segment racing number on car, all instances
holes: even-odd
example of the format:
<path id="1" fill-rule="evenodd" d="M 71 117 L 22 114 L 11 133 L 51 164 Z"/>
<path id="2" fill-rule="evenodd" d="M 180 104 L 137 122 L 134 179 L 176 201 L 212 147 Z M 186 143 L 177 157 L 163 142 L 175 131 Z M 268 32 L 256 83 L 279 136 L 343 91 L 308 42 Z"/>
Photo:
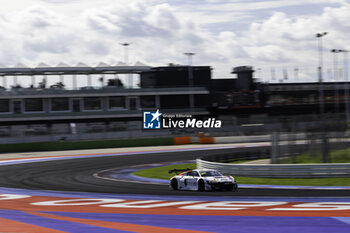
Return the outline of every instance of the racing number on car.
<path id="1" fill-rule="evenodd" d="M 187 184 L 190 186 L 192 186 L 196 184 L 196 179 L 193 177 L 188 177 L 190 178 L 186 179 Z"/>
<path id="2" fill-rule="evenodd" d="M 179 179 L 180 183 L 181 183 L 185 186 L 187 186 L 187 179 L 184 177 L 183 177 Z"/>
<path id="3" fill-rule="evenodd" d="M 180 182 L 181 182 L 186 186 L 191 186 L 196 185 L 196 182 L 197 180 L 194 175 L 195 175 L 194 172 L 189 172 L 186 174 L 181 178 L 180 177 Z"/>
<path id="4" fill-rule="evenodd" d="M 183 178 L 183 180 L 182 180 L 185 186 L 190 186 L 194 185 L 195 181 L 192 177 L 185 177 L 187 178 Z"/>

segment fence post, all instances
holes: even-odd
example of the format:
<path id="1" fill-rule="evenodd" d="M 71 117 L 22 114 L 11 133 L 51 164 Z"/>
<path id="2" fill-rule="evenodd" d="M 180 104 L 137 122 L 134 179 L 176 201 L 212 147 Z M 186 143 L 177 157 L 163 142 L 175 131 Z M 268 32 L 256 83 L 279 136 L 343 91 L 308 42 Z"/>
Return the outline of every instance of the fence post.
<path id="1" fill-rule="evenodd" d="M 272 143 L 271 144 L 272 148 L 271 149 L 271 162 L 269 163 L 274 164 L 278 163 L 277 162 L 277 159 L 279 151 L 278 145 L 279 143 L 278 144 L 279 138 L 279 133 L 274 131 L 271 136 Z"/>
<path id="2" fill-rule="evenodd" d="M 328 139 L 327 135 L 325 131 L 323 131 L 322 134 L 322 159 L 323 163 L 327 163 L 331 162 L 330 156 L 329 156 Z"/>

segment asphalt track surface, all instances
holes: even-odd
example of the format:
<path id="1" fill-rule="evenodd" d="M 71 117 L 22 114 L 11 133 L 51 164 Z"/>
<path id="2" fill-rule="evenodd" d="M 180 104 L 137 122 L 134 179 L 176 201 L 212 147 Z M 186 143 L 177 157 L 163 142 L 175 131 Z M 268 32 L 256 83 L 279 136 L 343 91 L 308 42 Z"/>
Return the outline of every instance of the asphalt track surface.
<path id="1" fill-rule="evenodd" d="M 232 152 L 233 149 L 215 149 L 217 150 L 197 151 L 190 151 L 155 153 L 128 155 L 119 155 L 107 157 L 80 158 L 30 163 L 8 165 L 4 166 L 0 166 L 0 186 L 5 187 L 38 190 L 72 191 L 101 193 L 128 194 L 163 195 L 206 196 L 237 196 L 252 197 L 256 196 L 277 197 L 333 197 L 340 196 L 345 197 L 350 195 L 350 190 L 319 190 L 297 189 L 284 189 L 242 188 L 237 192 L 206 192 L 176 191 L 170 190 L 166 185 L 148 184 L 138 184 L 121 181 L 110 181 L 94 177 L 93 174 L 108 169 L 125 167 L 146 164 L 181 161 L 195 159 L 207 155 Z M 236 148 L 235 151 L 240 151 L 253 150 L 253 148 Z"/>

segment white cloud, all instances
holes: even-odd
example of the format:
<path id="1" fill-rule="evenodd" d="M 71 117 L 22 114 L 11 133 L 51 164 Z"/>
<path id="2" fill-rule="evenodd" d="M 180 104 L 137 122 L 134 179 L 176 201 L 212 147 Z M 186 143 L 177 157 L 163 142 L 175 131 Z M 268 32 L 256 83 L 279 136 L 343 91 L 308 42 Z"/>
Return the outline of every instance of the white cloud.
<path id="1" fill-rule="evenodd" d="M 322 14 L 304 14 L 299 16 L 296 12 L 292 15 L 282 11 L 280 7 L 299 6 L 305 4 L 323 4 L 327 6 L 326 1 L 242 1 L 208 0 L 199 5 L 197 1 L 165 1 L 157 0 L 147 1 L 135 0 L 129 1 L 125 0 L 117 1 L 103 0 L 99 1 L 87 0 L 82 1 L 28 0 L 29 4 L 24 1 L 21 8 L 10 3 L 0 10 L 0 26 L 2 30 L 0 37 L 0 64 L 9 66 L 21 62 L 32 66 L 43 61 L 49 64 L 56 64 L 62 61 L 73 65 L 80 61 L 92 65 L 102 61 L 113 63 L 123 60 L 123 49 L 120 42 L 132 42 L 129 52 L 130 61 L 134 62 L 138 60 L 151 65 L 165 65 L 169 63 L 188 63 L 184 52 L 195 52 L 194 64 L 214 66 L 216 77 L 228 77 L 231 68 L 238 65 L 250 65 L 262 67 L 285 66 L 295 67 L 299 65 L 313 67 L 317 66 L 317 51 L 315 33 L 325 31 L 330 33 L 324 38 L 325 56 L 325 64 L 330 64 L 326 50 L 332 48 L 346 49 L 350 36 L 350 6 L 345 2 L 335 0 L 330 2 L 340 4 L 340 6 L 330 5 L 324 8 Z M 232 24 L 239 25 L 242 20 L 247 26 L 239 28 L 226 26 Z M 262 16 L 254 13 L 263 10 L 268 10 L 269 14 Z M 225 23 L 225 29 L 217 29 Z"/>
<path id="2" fill-rule="evenodd" d="M 54 13 L 43 7 L 39 5 L 37 5 L 28 8 L 15 14 L 14 19 L 15 23 L 18 25 L 22 25 L 22 27 L 27 29 L 30 30 L 40 29 L 44 29 L 48 27 L 56 25 L 58 21 L 57 15 Z"/>
<path id="3" fill-rule="evenodd" d="M 271 67 L 293 67 L 297 66 L 302 67 L 308 66 L 308 69 L 316 70 L 317 62 L 317 42 L 315 36 L 316 33 L 326 31 L 330 34 L 323 38 L 325 66 L 332 67 L 332 57 L 329 51 L 332 48 L 349 49 L 348 42 L 350 35 L 350 7 L 346 3 L 344 6 L 333 8 L 329 7 L 324 9 L 322 15 L 313 16 L 311 15 L 295 17 L 291 17 L 284 13 L 280 12 L 273 13 L 272 16 L 260 22 L 255 22 L 251 24 L 249 29 L 236 35 L 235 38 L 229 38 L 229 40 L 234 41 L 243 48 L 247 56 L 241 58 L 251 64 L 256 66 Z M 231 58 L 232 64 L 239 59 Z"/>
<path id="4" fill-rule="evenodd" d="M 117 4 L 107 8 L 93 9 L 89 9 L 84 13 L 84 17 L 90 29 L 97 31 L 100 33 L 106 33 L 128 38 L 152 38 L 157 37 L 167 39 L 170 37 L 174 37 L 177 33 L 183 29 L 181 23 L 171 7 L 167 4 L 161 4 L 153 6 L 148 6 L 140 2 L 134 2 L 129 5 L 119 5 Z"/>

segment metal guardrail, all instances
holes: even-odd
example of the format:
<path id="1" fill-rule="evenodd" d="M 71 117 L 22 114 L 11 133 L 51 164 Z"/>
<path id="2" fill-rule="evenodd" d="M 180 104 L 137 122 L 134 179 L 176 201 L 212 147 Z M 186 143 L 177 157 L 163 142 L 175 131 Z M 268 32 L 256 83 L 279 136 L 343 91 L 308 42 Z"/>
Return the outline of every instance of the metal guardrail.
<path id="1" fill-rule="evenodd" d="M 243 148 L 239 150 L 241 151 L 236 151 L 228 153 L 224 153 L 209 155 L 204 156 L 201 158 L 203 161 L 224 163 L 228 163 L 245 160 L 253 160 L 270 158 L 270 146 L 266 146 L 261 145 L 258 151 L 255 147 L 247 148 Z"/>
<path id="2" fill-rule="evenodd" d="M 64 89 L 60 89 L 48 88 L 44 89 L 34 88 L 20 88 L 9 90 L 4 89 L 0 89 L 0 93 L 2 96 L 2 98 L 12 97 L 21 98 L 27 98 L 25 97 L 36 98 L 42 96 L 57 97 L 57 95 L 70 97 L 73 96 L 83 97 L 91 95 L 102 96 L 115 96 L 138 95 L 150 95 L 154 93 L 161 94 L 165 94 L 169 93 L 176 94 L 186 94 L 190 93 L 199 94 L 209 94 L 209 90 L 205 87 L 198 86 L 190 87 L 183 87 L 161 88 L 125 88 L 112 86 L 110 87 L 106 86 L 102 88 L 100 87 L 86 87 L 78 90 Z"/>
<path id="3" fill-rule="evenodd" d="M 229 174 L 235 176 L 251 177 L 272 178 L 314 178 L 337 177 L 350 177 L 350 163 L 346 163 L 319 164 L 276 164 L 233 164 L 213 162 L 206 161 L 201 159 L 197 159 L 196 162 L 198 168 L 214 169 L 220 171 L 225 174 Z"/>

